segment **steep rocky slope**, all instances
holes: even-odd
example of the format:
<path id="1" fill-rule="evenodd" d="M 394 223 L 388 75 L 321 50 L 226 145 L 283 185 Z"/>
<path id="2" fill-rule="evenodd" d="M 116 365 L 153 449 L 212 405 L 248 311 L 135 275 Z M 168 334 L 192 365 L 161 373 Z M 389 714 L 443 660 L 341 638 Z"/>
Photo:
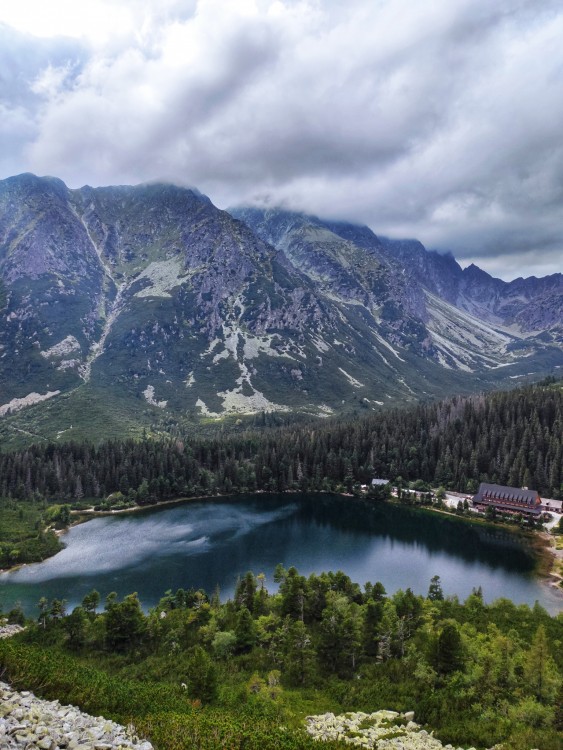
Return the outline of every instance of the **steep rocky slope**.
<path id="1" fill-rule="evenodd" d="M 505 376 L 517 377 L 530 371 L 546 371 L 563 363 L 561 347 L 560 278 L 536 280 L 539 292 L 526 279 L 505 294 L 503 283 L 487 277 L 490 288 L 499 290 L 496 297 L 471 281 L 477 271 L 462 272 L 453 259 L 431 254 L 415 243 L 395 243 L 377 238 L 368 228 L 324 222 L 297 214 L 248 210 L 224 213 L 197 191 L 160 184 L 69 190 L 60 180 L 25 174 L 0 182 L 0 434 L 38 437 L 125 434 L 157 422 L 163 429 L 178 420 L 195 421 L 263 411 L 299 412 L 321 416 L 358 407 L 372 409 L 388 403 L 489 386 Z M 449 267 L 462 279 L 455 288 L 446 277 Z M 421 284 L 415 258 L 427 267 Z"/>
<path id="2" fill-rule="evenodd" d="M 502 367 L 513 367 L 509 374 L 517 376 L 518 365 L 532 356 L 535 366 L 550 360 L 553 353 L 563 342 L 563 275 L 559 274 L 541 279 L 518 279 L 510 283 L 495 279 L 473 265 L 463 270 L 451 255 L 429 252 L 418 241 L 381 239 L 367 227 L 338 222 L 325 222 L 313 217 L 276 210 L 242 208 L 231 210 L 263 239 L 286 253 L 290 260 L 314 281 L 319 292 L 327 296 L 338 294 L 341 302 L 361 304 L 372 317 L 372 329 L 391 343 L 408 349 L 449 369 L 479 373 Z"/>

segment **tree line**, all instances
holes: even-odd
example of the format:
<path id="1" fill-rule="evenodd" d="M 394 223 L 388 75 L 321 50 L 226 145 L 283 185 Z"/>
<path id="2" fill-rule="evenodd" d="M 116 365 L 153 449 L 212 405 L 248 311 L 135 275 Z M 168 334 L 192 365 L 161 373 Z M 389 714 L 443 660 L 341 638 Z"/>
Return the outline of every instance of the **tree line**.
<path id="1" fill-rule="evenodd" d="M 512 391 L 452 398 L 441 402 L 387 410 L 368 416 L 338 421 L 334 419 L 302 425 L 202 437 L 186 433 L 168 438 L 106 441 L 96 445 L 91 443 L 41 444 L 18 451 L 0 453 L 0 497 L 71 502 L 85 498 L 102 500 L 113 494 L 115 502 L 144 504 L 186 495 L 266 491 L 351 491 L 356 484 L 368 484 L 373 477 L 422 481 L 454 490 L 474 492 L 480 481 L 535 488 L 545 497 L 563 498 L 563 387 L 550 383 Z"/>

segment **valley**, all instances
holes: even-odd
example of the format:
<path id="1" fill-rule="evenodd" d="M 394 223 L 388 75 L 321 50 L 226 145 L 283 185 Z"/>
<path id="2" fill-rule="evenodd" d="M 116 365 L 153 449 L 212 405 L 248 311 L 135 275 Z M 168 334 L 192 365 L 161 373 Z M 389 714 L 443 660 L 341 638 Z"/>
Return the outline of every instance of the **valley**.
<path id="1" fill-rule="evenodd" d="M 86 0 L 2 0 L 0 9 L 0 750 L 563 750 L 563 97 L 563 4 L 494 0 L 444 2 L 295 0 Z"/>
<path id="2" fill-rule="evenodd" d="M 469 519 L 462 505 L 448 516 L 435 497 L 449 491 L 473 494 L 481 482 L 535 488 L 545 497 L 562 497 L 563 351 L 563 276 L 502 281 L 415 242 L 378 237 L 370 228 L 277 209 L 243 208 L 220 211 L 200 192 L 166 184 L 70 189 L 59 180 L 26 174 L 0 181 L 0 561 L 0 605 L 12 625 L 25 622 L 27 629 L 0 643 L 0 666 L 14 686 L 34 690 L 135 727 L 159 749 L 239 747 L 307 749 L 322 736 L 330 746 L 341 747 L 345 730 L 353 744 L 392 740 L 425 743 L 427 727 L 455 745 L 557 750 L 562 725 L 556 706 L 561 690 L 561 592 L 538 577 L 538 517 L 489 513 L 495 524 Z M 94 506 L 101 516 L 63 532 L 83 508 Z M 400 490 L 392 504 L 375 479 L 388 476 Z M 407 733 L 413 711 L 426 728 Z"/>

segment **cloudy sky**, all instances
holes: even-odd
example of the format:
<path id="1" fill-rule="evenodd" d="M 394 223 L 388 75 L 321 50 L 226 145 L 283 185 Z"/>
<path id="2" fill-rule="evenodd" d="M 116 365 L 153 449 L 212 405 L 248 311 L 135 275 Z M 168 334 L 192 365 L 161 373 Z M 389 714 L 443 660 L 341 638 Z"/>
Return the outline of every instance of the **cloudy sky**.
<path id="1" fill-rule="evenodd" d="M 222 208 L 243 203 L 279 205 L 320 215 L 367 223 L 374 231 L 394 237 L 418 237 L 427 247 L 452 251 L 464 266 L 472 261 L 503 279 L 563 271 L 563 4 L 558 0 L 142 0 L 1 0 L 0 11 L 0 178 L 26 171 L 59 176 L 70 186 L 138 183 L 158 179 L 196 186 Z"/>

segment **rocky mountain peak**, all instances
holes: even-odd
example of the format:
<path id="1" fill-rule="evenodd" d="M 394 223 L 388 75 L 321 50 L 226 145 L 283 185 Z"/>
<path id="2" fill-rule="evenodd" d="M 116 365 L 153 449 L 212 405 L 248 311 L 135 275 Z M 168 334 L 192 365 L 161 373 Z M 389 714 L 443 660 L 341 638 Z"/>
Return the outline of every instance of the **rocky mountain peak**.
<path id="1" fill-rule="evenodd" d="M 246 208 L 221 211 L 196 190 L 160 183 L 70 190 L 58 179 L 22 175 L 0 182 L 0 430 L 38 431 L 71 437 L 93 424 L 120 434 L 147 424 L 166 429 L 176 421 L 216 420 L 263 411 L 297 412 L 319 416 L 357 409 L 377 409 L 390 403 L 478 388 L 530 372 L 531 363 L 540 372 L 563 364 L 561 276 L 504 283 L 475 268 L 462 270 L 453 257 L 430 252 L 414 240 L 392 240 L 376 235 L 370 228 L 278 209 Z"/>

